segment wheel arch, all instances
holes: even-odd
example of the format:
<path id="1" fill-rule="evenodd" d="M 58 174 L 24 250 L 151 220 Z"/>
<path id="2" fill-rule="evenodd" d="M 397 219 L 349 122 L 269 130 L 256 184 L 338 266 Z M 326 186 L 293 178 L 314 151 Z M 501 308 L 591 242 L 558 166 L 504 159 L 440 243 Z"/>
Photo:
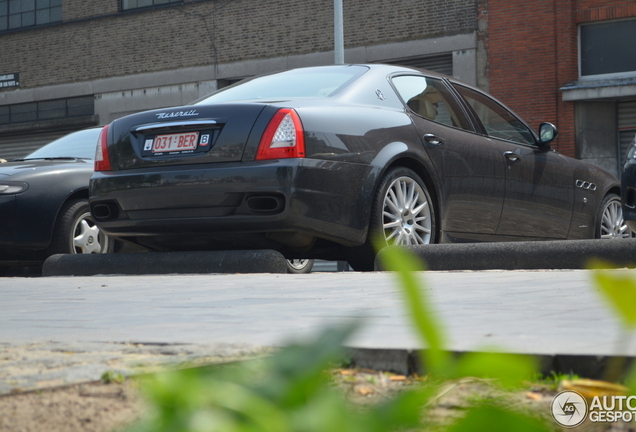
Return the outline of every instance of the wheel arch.
<path id="1" fill-rule="evenodd" d="M 80 199 L 89 199 L 89 191 L 88 187 L 84 188 L 81 188 L 74 191 L 65 198 L 60 204 L 57 210 L 49 235 L 47 248 L 51 246 L 51 244 L 55 230 L 58 225 L 62 210 L 70 201 Z"/>
<path id="2" fill-rule="evenodd" d="M 429 192 L 433 201 L 435 216 L 435 237 L 436 241 L 440 241 L 441 227 L 441 215 L 443 214 L 441 201 L 440 198 L 440 192 L 437 187 L 437 184 L 434 180 L 432 173 L 429 171 L 433 168 L 427 168 L 424 163 L 413 157 L 402 155 L 389 162 L 382 171 L 375 186 L 374 197 L 377 192 L 377 189 L 380 185 L 381 180 L 387 172 L 391 169 L 399 167 L 407 168 L 413 171 L 424 181 L 425 185 Z"/>
<path id="3" fill-rule="evenodd" d="M 612 193 L 613 193 L 621 197 L 621 190 L 620 186 L 616 185 L 614 185 L 608 190 L 606 192 L 603 196 L 603 198 Z"/>

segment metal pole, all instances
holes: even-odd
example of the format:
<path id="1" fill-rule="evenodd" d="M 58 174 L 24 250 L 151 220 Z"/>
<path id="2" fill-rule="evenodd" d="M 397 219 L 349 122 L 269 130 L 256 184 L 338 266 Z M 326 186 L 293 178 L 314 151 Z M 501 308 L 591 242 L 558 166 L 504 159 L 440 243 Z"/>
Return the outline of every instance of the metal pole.
<path id="1" fill-rule="evenodd" d="M 344 47 L 343 24 L 343 0 L 334 0 L 334 64 L 344 64 Z"/>

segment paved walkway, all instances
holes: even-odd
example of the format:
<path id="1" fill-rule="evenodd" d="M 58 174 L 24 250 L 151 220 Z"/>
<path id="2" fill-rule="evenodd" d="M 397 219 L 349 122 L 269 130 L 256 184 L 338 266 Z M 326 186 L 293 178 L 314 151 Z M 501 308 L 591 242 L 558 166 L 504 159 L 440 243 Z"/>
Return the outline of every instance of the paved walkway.
<path id="1" fill-rule="evenodd" d="M 201 362 L 243 358 L 318 332 L 324 326 L 366 316 L 366 324 L 348 345 L 363 348 L 409 350 L 422 347 L 413 333 L 393 273 L 344 273 L 293 274 L 121 276 L 26 278 L 1 278 L 0 286 L 0 392 L 97 379 L 104 370 L 120 370 L 127 373 L 167 362 Z M 589 271 L 521 271 L 431 272 L 420 274 L 424 287 L 447 334 L 448 347 L 455 351 L 472 351 L 495 346 L 511 352 L 545 355 L 577 355 L 600 356 L 636 354 L 636 346 L 617 346 L 622 328 L 591 283 Z"/>

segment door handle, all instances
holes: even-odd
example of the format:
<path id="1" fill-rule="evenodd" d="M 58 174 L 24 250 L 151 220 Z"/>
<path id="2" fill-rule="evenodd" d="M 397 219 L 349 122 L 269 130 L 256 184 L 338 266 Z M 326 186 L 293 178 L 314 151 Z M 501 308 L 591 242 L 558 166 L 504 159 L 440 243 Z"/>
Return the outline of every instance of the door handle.
<path id="1" fill-rule="evenodd" d="M 521 158 L 518 154 L 511 151 L 506 151 L 505 153 L 504 151 L 504 156 L 509 160 L 513 162 L 517 162 L 517 161 L 521 160 Z"/>
<path id="2" fill-rule="evenodd" d="M 438 146 L 444 144 L 444 139 L 438 137 L 433 134 L 426 134 L 423 136 L 424 140 L 433 145 Z"/>

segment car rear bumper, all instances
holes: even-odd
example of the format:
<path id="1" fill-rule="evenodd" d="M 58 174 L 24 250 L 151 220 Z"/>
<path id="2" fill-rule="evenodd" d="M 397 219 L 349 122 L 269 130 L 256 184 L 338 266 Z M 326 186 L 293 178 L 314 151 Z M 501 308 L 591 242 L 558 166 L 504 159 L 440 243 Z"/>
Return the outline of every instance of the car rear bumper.
<path id="1" fill-rule="evenodd" d="M 235 234 L 261 233 L 269 235 L 277 232 L 299 233 L 348 245 L 361 244 L 365 238 L 376 167 L 367 165 L 309 159 L 287 159 L 283 160 L 170 167 L 162 167 L 161 171 L 131 170 L 108 172 L 96 172 L 91 179 L 91 209 L 98 226 L 108 234 L 117 237 L 156 236 L 170 236 L 223 238 Z"/>

